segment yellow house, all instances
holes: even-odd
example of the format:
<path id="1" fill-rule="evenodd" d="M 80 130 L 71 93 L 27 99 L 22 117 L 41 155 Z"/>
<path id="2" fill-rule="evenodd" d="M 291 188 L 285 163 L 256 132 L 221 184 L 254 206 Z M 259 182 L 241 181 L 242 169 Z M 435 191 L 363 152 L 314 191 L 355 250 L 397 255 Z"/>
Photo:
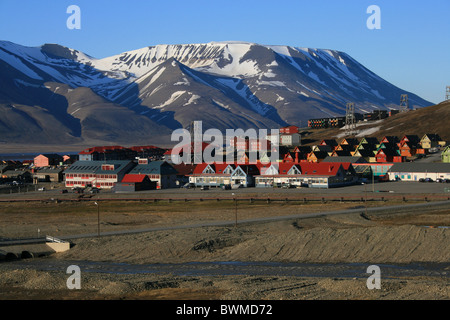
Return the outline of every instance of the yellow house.
<path id="1" fill-rule="evenodd" d="M 426 134 L 421 138 L 420 143 L 423 149 L 427 149 L 434 148 L 440 146 L 445 146 L 446 142 L 442 140 L 438 134 Z"/>

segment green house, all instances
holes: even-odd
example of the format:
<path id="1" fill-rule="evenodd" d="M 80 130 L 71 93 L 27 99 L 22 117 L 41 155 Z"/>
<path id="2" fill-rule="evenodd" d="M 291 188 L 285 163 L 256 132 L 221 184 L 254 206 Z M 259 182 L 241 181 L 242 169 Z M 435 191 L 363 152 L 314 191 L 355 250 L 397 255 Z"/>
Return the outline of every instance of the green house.
<path id="1" fill-rule="evenodd" d="M 442 162 L 446 163 L 450 163 L 450 145 L 448 146 L 443 150 L 441 154 L 441 158 Z"/>

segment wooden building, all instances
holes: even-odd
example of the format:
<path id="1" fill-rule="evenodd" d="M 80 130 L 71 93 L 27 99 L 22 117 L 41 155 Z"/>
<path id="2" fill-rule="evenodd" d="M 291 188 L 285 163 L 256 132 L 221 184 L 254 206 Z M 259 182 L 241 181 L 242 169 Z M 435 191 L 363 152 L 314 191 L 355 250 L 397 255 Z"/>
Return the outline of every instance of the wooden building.
<path id="1" fill-rule="evenodd" d="M 132 192 L 156 189 L 156 182 L 150 180 L 147 175 L 141 174 L 126 174 L 120 182 L 116 183 L 114 190 L 116 193 L 127 192 Z"/>
<path id="2" fill-rule="evenodd" d="M 441 161 L 444 163 L 450 163 L 450 146 L 448 146 L 442 151 L 441 156 Z"/>
<path id="3" fill-rule="evenodd" d="M 441 138 L 438 134 L 425 134 L 420 140 L 421 147 L 424 149 L 428 149 L 435 148 L 442 146 L 445 146 L 446 142 L 443 140 Z"/>
<path id="4" fill-rule="evenodd" d="M 57 154 L 40 154 L 34 158 L 34 166 L 38 168 L 41 167 L 55 166 L 60 165 L 64 161 L 62 156 Z"/>
<path id="5" fill-rule="evenodd" d="M 389 179 L 392 180 L 400 179 L 403 181 L 419 181 L 422 179 L 431 178 L 434 182 L 438 179 L 450 179 L 450 163 L 431 163 L 409 162 L 404 163 L 398 163 L 393 165 L 389 170 Z"/>
<path id="6" fill-rule="evenodd" d="M 65 186 L 74 188 L 77 187 L 95 187 L 99 188 L 110 189 L 114 187 L 116 183 L 121 181 L 126 173 L 135 165 L 132 161 L 122 160 L 113 160 L 105 162 L 103 161 L 83 161 L 81 160 L 74 163 L 65 170 Z"/>
<path id="7" fill-rule="evenodd" d="M 161 189 L 174 188 L 180 186 L 177 183 L 177 176 L 178 172 L 172 165 L 165 161 L 160 160 L 156 161 L 152 161 L 148 163 L 142 163 L 137 165 L 128 172 L 130 174 L 144 174 L 148 176 L 150 180 L 156 182 L 156 188 Z"/>

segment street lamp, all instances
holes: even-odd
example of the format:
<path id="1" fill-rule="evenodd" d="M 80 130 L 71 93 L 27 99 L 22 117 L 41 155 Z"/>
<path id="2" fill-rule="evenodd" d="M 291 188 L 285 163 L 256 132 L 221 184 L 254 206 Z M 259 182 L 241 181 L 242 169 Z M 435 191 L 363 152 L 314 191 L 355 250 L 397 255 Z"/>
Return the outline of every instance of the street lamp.
<path id="1" fill-rule="evenodd" d="M 98 236 L 100 236 L 100 215 L 99 204 L 96 202 L 94 202 L 97 207 L 97 211 L 98 225 Z"/>
<path id="2" fill-rule="evenodd" d="M 237 227 L 237 200 L 234 193 L 232 193 L 234 199 L 235 205 L 235 227 Z"/>
<path id="3" fill-rule="evenodd" d="M 373 194 L 375 191 L 374 188 L 375 190 L 374 185 L 374 173 L 372 169 L 372 190 Z"/>
<path id="4" fill-rule="evenodd" d="M 364 185 L 365 199 L 365 215 L 367 218 L 367 190 L 366 183 L 363 182 L 362 184 Z"/>

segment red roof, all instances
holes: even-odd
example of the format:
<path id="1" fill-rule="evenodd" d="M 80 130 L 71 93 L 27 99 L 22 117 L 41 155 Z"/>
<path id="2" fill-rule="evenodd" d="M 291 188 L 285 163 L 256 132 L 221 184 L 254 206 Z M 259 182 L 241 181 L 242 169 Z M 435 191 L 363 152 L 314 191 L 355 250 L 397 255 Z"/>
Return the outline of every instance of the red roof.
<path id="1" fill-rule="evenodd" d="M 309 162 L 311 163 L 301 163 L 300 165 L 302 174 L 305 175 L 320 175 L 327 176 L 336 175 L 338 171 L 342 165 L 341 163 L 322 163 L 324 162 L 317 163 L 313 163 Z"/>
<path id="2" fill-rule="evenodd" d="M 135 146 L 128 148 L 134 151 L 143 151 L 148 150 L 159 149 L 161 148 L 151 145 L 147 146 Z"/>
<path id="3" fill-rule="evenodd" d="M 164 154 L 171 154 L 173 151 L 173 154 L 178 154 L 182 152 L 183 151 L 187 151 L 189 147 L 189 144 L 188 144 L 181 146 L 177 146 L 172 149 L 167 150 Z M 205 149 L 209 144 L 204 142 L 201 142 L 201 151 L 204 151 Z M 191 142 L 191 147 L 190 145 L 191 151 L 192 154 L 195 150 L 195 142 Z"/>
<path id="4" fill-rule="evenodd" d="M 88 148 L 80 152 L 79 154 L 91 154 L 95 152 L 101 153 L 109 151 L 127 149 L 121 146 L 97 146 L 99 147 L 94 147 Z"/>
<path id="5" fill-rule="evenodd" d="M 287 163 L 277 163 L 273 165 L 278 166 L 278 171 L 280 175 L 286 175 L 293 166 L 299 167 L 302 175 L 336 176 L 341 167 L 344 170 L 348 170 L 352 164 L 350 163 L 332 163 L 334 162 L 326 163 L 319 163 L 303 162 L 299 164 Z M 254 175 L 264 174 L 271 164 L 264 165 L 259 163 L 255 165 L 235 164 L 231 164 L 235 168 L 239 166 L 247 173 Z M 216 173 L 210 175 L 215 175 L 222 174 L 223 170 L 230 164 L 224 163 L 222 164 L 210 164 Z M 197 164 L 192 174 L 197 175 L 201 175 L 203 171 L 207 166 L 207 163 Z"/>
<path id="6" fill-rule="evenodd" d="M 147 176 L 144 174 L 126 174 L 122 180 L 121 182 L 128 183 L 140 183 L 144 181 L 144 180 Z"/>
<path id="7" fill-rule="evenodd" d="M 179 175 L 185 175 L 185 176 L 193 173 L 196 166 L 195 164 L 189 164 L 182 163 L 178 164 L 172 164 L 172 168 L 173 166 L 177 171 Z"/>
<path id="8" fill-rule="evenodd" d="M 200 163 L 202 164 L 197 164 L 193 172 L 193 174 L 201 174 L 203 171 L 208 165 L 207 163 Z"/>
<path id="9" fill-rule="evenodd" d="M 223 174 L 223 172 L 230 164 L 226 163 L 216 164 L 218 163 L 212 163 L 214 164 L 210 164 L 211 168 L 215 171 L 215 174 Z M 208 165 L 208 163 L 202 163 L 197 165 L 196 164 L 195 170 L 194 168 L 193 174 L 202 174 L 202 173 Z M 234 169 L 236 166 L 235 164 L 231 164 L 232 166 Z"/>

